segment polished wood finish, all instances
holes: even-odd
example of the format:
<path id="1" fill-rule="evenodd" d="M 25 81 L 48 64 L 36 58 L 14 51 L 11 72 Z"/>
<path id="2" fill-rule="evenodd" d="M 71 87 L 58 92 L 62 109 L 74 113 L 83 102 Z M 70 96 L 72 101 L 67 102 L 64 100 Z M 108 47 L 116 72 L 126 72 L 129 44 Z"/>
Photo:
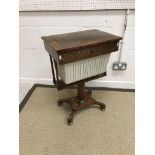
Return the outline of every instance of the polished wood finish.
<path id="1" fill-rule="evenodd" d="M 42 38 L 44 42 L 45 48 L 48 52 L 55 60 L 57 63 L 62 64 L 68 63 L 96 56 L 108 53 L 117 51 L 118 49 L 117 43 L 122 39 L 121 37 L 107 33 L 102 31 L 96 30 L 86 30 L 88 31 L 84 31 L 68 33 L 58 35 L 46 36 L 40 37 Z"/>
<path id="2" fill-rule="evenodd" d="M 76 49 L 76 50 L 64 53 L 61 54 L 61 60 L 59 60 L 60 65 L 61 64 L 64 64 L 72 62 L 77 61 L 84 59 L 90 58 L 101 55 L 116 51 L 118 51 L 117 41 L 114 42 L 109 44 L 99 45 L 91 47 L 86 48 Z"/>
<path id="3" fill-rule="evenodd" d="M 85 48 L 92 47 L 93 47 L 97 45 L 101 45 L 111 43 L 117 41 L 118 41 L 122 38 L 121 37 L 105 32 L 94 29 L 95 30 L 89 30 L 76 32 L 61 34 L 57 35 L 47 36 L 42 37 L 42 39 L 46 42 L 58 53 L 70 52 L 70 50 L 74 51 L 76 49 L 80 49 L 83 47 L 87 47 Z"/>
<path id="4" fill-rule="evenodd" d="M 69 116 L 67 121 L 70 126 L 73 122 L 73 117 L 76 111 L 78 111 L 95 104 L 100 106 L 100 110 L 105 110 L 105 106 L 106 107 L 104 103 L 98 102 L 93 98 L 91 96 L 91 91 L 89 91 L 85 92 L 85 82 L 96 79 L 101 77 L 106 76 L 106 72 L 97 75 L 81 80 L 74 82 L 75 83 L 66 84 L 62 81 L 61 77 L 59 77 L 57 64 L 64 65 L 64 64 L 89 58 L 109 53 L 114 52 L 118 50 L 118 45 L 117 47 L 118 42 L 123 38 L 108 33 L 97 30 L 89 30 L 85 31 L 77 32 L 50 36 L 46 36 L 42 37 L 45 47 L 46 51 L 49 53 L 50 57 L 52 71 L 53 77 L 53 82 L 57 88 L 59 90 L 75 85 L 77 85 L 77 96 L 66 99 L 62 99 L 58 101 L 58 106 L 62 106 L 63 103 L 66 102 L 70 104 L 72 112 Z"/>
<path id="5" fill-rule="evenodd" d="M 68 103 L 71 107 L 71 112 L 67 120 L 68 125 L 72 125 L 73 123 L 73 119 L 75 112 L 82 110 L 90 106 L 95 105 L 99 105 L 100 109 L 100 110 L 104 111 L 106 107 L 107 106 L 103 103 L 96 101 L 93 97 L 92 99 L 90 91 L 86 92 L 87 93 L 83 92 L 84 88 L 84 85 L 82 84 L 78 86 L 77 94 L 78 94 L 77 96 L 65 99 L 62 99 L 58 101 L 58 106 L 62 106 L 64 102 L 65 103 Z M 80 91 L 81 89 L 81 93 Z"/>
<path id="6" fill-rule="evenodd" d="M 77 91 L 77 96 L 80 101 L 84 101 L 85 99 L 85 84 L 86 83 L 82 82 L 78 84 Z"/>

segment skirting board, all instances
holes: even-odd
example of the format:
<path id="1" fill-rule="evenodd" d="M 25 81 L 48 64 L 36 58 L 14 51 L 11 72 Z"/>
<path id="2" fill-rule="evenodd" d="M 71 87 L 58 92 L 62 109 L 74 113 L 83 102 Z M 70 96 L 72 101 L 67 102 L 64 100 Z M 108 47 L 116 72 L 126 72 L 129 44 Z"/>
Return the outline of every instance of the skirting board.
<path id="1" fill-rule="evenodd" d="M 113 88 L 128 89 L 135 89 L 135 82 L 129 81 L 106 81 L 98 79 L 96 80 L 94 80 L 86 83 L 86 86 L 91 87 L 104 87 Z M 25 84 L 27 84 L 32 85 L 36 83 L 45 84 L 53 85 L 53 83 L 52 79 L 40 79 L 36 78 L 38 79 L 32 78 L 20 78 L 19 82 Z"/>
<path id="2" fill-rule="evenodd" d="M 19 114 L 27 102 L 29 98 L 35 89 L 38 87 L 52 88 L 56 88 L 56 87 L 52 85 L 39 84 L 35 84 L 31 87 L 32 88 L 28 90 L 20 103 L 19 108 Z M 131 92 L 135 92 L 135 89 L 125 89 L 111 88 L 107 88 L 103 87 L 105 88 L 99 87 L 86 87 L 86 89 L 90 89 L 91 88 L 93 90 L 102 90 L 117 91 L 122 91 Z M 76 87 L 73 87 L 74 90 Z"/>
<path id="3" fill-rule="evenodd" d="M 90 87 L 98 89 L 102 89 L 117 90 L 133 91 L 135 88 L 135 84 L 134 82 L 126 81 L 105 81 L 97 79 L 98 80 L 94 80 L 86 83 L 86 87 Z M 20 78 L 19 83 L 20 81 L 20 95 L 19 93 L 20 98 L 19 102 L 23 101 L 22 100 L 30 89 L 31 89 L 34 84 L 40 84 L 49 85 L 53 85 L 52 79 L 43 79 L 27 78 Z"/>

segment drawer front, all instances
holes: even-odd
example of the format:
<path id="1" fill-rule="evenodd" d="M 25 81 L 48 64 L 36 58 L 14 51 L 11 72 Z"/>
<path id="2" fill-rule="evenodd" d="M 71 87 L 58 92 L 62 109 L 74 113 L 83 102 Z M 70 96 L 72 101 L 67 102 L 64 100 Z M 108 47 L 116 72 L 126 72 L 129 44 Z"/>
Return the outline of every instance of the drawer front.
<path id="1" fill-rule="evenodd" d="M 59 59 L 60 64 L 70 63 L 71 62 L 78 61 L 80 60 L 89 58 L 105 54 L 113 52 L 118 50 L 117 42 L 112 43 L 98 46 L 96 46 L 87 48 L 83 48 L 76 50 L 70 52 L 64 53 L 61 54 L 61 60 Z"/>

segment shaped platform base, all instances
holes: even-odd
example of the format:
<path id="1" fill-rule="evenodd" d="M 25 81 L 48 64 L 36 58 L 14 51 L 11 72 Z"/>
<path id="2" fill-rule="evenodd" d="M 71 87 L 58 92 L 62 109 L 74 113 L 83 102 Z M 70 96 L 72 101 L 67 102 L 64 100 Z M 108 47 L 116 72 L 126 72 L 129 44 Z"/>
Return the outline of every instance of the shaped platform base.
<path id="1" fill-rule="evenodd" d="M 73 123 L 73 119 L 74 115 L 76 112 L 88 107 L 92 105 L 99 105 L 100 110 L 104 111 L 106 107 L 107 106 L 103 103 L 97 101 L 93 98 L 91 96 L 92 93 L 91 90 L 89 90 L 86 92 L 84 92 L 84 83 L 80 84 L 82 85 L 78 85 L 78 94 L 77 96 L 65 99 L 62 99 L 58 101 L 58 106 L 62 106 L 64 102 L 65 103 L 66 103 L 70 104 L 71 108 L 71 112 L 67 120 L 68 125 L 72 125 Z"/>

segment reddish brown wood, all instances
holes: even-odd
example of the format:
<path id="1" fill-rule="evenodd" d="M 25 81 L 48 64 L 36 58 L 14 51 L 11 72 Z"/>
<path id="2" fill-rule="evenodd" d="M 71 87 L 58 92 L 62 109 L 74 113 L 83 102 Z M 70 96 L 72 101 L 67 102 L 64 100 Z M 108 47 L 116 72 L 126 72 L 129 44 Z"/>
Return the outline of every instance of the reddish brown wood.
<path id="1" fill-rule="evenodd" d="M 85 83 L 83 82 L 81 83 L 79 83 L 77 89 L 77 96 L 80 101 L 84 101 L 85 99 Z"/>
<path id="2" fill-rule="evenodd" d="M 107 33 L 102 31 L 96 30 L 86 30 L 88 31 L 84 31 L 69 33 L 57 35 L 48 36 L 40 37 L 43 39 L 45 46 L 45 48 L 48 52 L 55 60 L 58 63 L 63 64 L 71 62 L 81 60 L 79 59 L 84 59 L 108 53 L 117 51 L 118 49 L 117 43 L 122 39 L 121 37 Z"/>
<path id="3" fill-rule="evenodd" d="M 78 100 L 76 98 L 73 100 L 72 100 L 71 104 L 72 110 L 76 111 L 81 110 L 91 105 L 96 104 L 96 100 L 89 96 L 90 95 L 85 94 L 85 98 L 83 103 L 82 103 Z"/>
<path id="4" fill-rule="evenodd" d="M 84 83 L 80 83 L 78 86 L 77 92 L 77 96 L 66 99 L 62 99 L 58 101 L 58 106 L 63 106 L 61 105 L 65 102 L 70 104 L 72 112 L 71 113 L 69 116 L 67 121 L 70 126 L 73 122 L 73 117 L 75 112 L 78 111 L 82 110 L 90 106 L 95 104 L 100 106 L 101 111 L 102 110 L 105 110 L 105 106 L 106 108 L 105 104 L 97 101 L 93 98 L 91 96 L 89 93 L 85 93 L 84 89 L 85 91 Z M 82 101 L 84 102 L 81 102 Z"/>
<path id="5" fill-rule="evenodd" d="M 69 52 L 71 50 L 80 49 L 83 47 L 91 47 L 93 46 L 106 44 L 111 43 L 117 41 L 118 41 L 122 38 L 121 37 L 105 32 L 94 29 L 93 30 L 89 30 L 76 32 L 62 34 L 49 36 L 43 36 L 42 39 L 46 42 L 52 47 L 53 47 L 56 52 L 60 54 L 61 53 L 65 52 Z"/>
<path id="6" fill-rule="evenodd" d="M 91 47 L 78 49 L 73 51 L 63 53 L 62 55 L 61 53 L 61 60 L 59 60 L 60 65 L 61 64 L 64 64 L 72 62 L 82 60 L 80 59 L 85 59 L 90 58 L 101 55 L 106 54 L 111 52 L 118 51 L 118 48 L 116 40 L 115 42 L 109 44 L 99 45 Z"/>
<path id="7" fill-rule="evenodd" d="M 80 91 L 84 92 L 84 94 L 83 98 L 82 98 L 84 102 L 81 102 L 80 98 L 79 100 L 79 94 L 76 95 L 78 96 L 68 98 L 66 99 L 61 99 L 58 101 L 58 105 L 61 105 L 65 102 L 69 103 L 71 106 L 72 110 L 76 111 L 81 110 L 89 106 L 90 105 L 96 104 L 100 102 L 98 102 L 94 99 L 91 97 L 91 95 L 86 92 L 83 91 L 86 89 L 82 88 L 84 89 Z M 81 88 L 79 86 L 77 92 L 79 92 Z"/>
<path id="8" fill-rule="evenodd" d="M 79 32 L 69 33 L 59 35 L 47 36 L 41 38 L 44 40 L 45 48 L 50 55 L 51 64 L 53 77 L 53 81 L 59 91 L 60 90 L 66 88 L 70 86 L 77 85 L 77 96 L 72 98 L 64 99 L 59 100 L 58 103 L 59 106 L 63 104 L 65 102 L 69 103 L 71 106 L 72 111 L 68 118 L 68 124 L 72 124 L 73 122 L 73 117 L 75 112 L 83 109 L 90 106 L 91 105 L 95 104 L 99 105 L 101 110 L 105 110 L 105 104 L 97 101 L 91 97 L 91 93 L 85 93 L 85 82 L 91 80 L 105 76 L 106 76 L 106 72 L 98 75 L 94 76 L 78 81 L 69 84 L 65 84 L 59 77 L 57 63 L 63 65 L 63 64 L 81 60 L 81 59 L 85 59 L 117 51 L 118 49 L 117 43 L 123 38 L 108 33 L 97 30 L 86 30 L 88 31 L 83 31 Z"/>
<path id="9" fill-rule="evenodd" d="M 49 45 L 45 40 L 44 42 L 44 46 L 46 50 L 49 54 L 50 55 L 52 56 L 55 61 L 59 62 L 58 54 L 56 52 L 53 48 L 53 47 Z"/>

